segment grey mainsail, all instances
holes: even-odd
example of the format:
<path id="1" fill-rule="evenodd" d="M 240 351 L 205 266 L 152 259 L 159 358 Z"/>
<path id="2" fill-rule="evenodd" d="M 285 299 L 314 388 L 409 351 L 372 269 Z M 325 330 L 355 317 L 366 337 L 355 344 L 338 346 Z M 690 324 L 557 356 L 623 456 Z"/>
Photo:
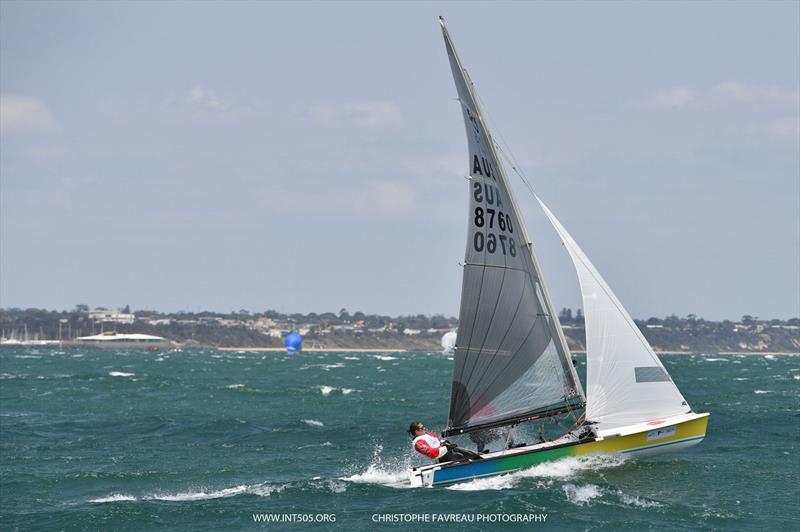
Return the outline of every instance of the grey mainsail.
<path id="1" fill-rule="evenodd" d="M 557 318 L 553 311 L 532 247 L 489 132 L 486 127 L 469 79 L 454 48 L 441 16 L 440 21 L 466 127 L 469 148 L 470 190 L 468 231 L 458 332 L 455 351 L 448 427 L 444 435 L 468 432 L 488 427 L 509 424 L 534 415 L 545 415 L 570 407 L 583 406 L 585 399 Z"/>

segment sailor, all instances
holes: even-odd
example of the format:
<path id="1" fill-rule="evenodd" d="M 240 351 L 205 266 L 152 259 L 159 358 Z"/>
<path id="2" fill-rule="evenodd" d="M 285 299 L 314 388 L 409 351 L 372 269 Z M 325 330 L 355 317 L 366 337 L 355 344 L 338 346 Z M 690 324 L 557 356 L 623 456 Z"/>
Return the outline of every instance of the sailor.
<path id="1" fill-rule="evenodd" d="M 409 426 L 408 432 L 413 439 L 412 445 L 417 452 L 440 462 L 445 462 L 456 459 L 463 458 L 455 453 L 451 452 L 451 448 L 455 448 L 455 445 L 439 439 L 435 434 L 428 432 L 422 422 L 418 421 L 414 421 Z"/>

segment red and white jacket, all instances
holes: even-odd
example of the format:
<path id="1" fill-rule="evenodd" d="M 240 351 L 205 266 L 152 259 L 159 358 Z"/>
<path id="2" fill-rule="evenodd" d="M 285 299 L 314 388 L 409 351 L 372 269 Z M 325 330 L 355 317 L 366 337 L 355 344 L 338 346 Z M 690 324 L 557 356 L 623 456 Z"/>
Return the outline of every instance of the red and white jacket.
<path id="1" fill-rule="evenodd" d="M 413 446 L 416 451 L 432 459 L 437 459 L 442 457 L 447 453 L 447 449 L 435 434 L 429 432 L 415 438 L 412 443 Z"/>

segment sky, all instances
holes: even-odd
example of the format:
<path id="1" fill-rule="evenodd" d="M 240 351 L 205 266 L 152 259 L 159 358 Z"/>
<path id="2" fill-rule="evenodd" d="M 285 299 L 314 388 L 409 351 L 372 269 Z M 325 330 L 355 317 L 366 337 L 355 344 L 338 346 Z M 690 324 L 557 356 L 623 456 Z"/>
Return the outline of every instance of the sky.
<path id="1" fill-rule="evenodd" d="M 572 234 L 634 318 L 696 315 L 710 320 L 737 319 L 746 314 L 766 319 L 800 317 L 800 2 L 291 2 L 20 2 L 0 1 L 0 307 L 71 309 L 77 304 L 167 311 L 234 310 L 298 312 L 357 311 L 384 314 L 458 314 L 467 225 L 467 149 L 463 122 L 437 18 L 443 15 L 498 140 L 513 153 L 532 186 Z M 555 307 L 581 308 L 577 277 L 564 248 L 520 180 L 509 172 Z"/>

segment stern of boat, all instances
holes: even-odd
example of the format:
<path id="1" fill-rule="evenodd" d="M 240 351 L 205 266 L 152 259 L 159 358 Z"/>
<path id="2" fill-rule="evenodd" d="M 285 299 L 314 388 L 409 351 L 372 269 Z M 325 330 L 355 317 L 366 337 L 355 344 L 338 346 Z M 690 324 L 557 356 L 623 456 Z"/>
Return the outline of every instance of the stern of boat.
<path id="1" fill-rule="evenodd" d="M 441 467 L 437 464 L 433 465 L 417 467 L 407 470 L 411 488 L 420 487 L 429 487 L 433 485 L 434 472 Z"/>

